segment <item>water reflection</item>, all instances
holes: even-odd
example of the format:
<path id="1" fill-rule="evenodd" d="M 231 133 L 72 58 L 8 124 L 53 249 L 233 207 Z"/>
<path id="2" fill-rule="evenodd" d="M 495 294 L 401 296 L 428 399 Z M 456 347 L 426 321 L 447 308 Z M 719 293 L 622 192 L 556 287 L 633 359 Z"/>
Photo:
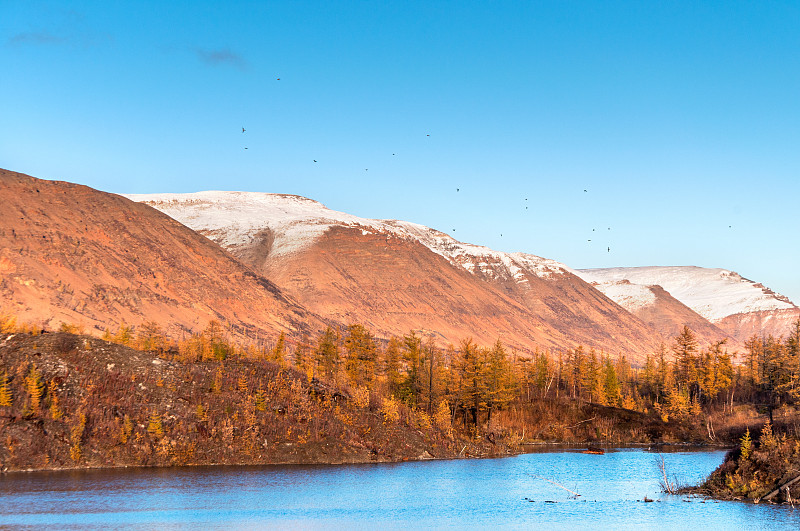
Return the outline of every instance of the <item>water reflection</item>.
<path id="1" fill-rule="evenodd" d="M 655 454 L 639 449 L 626 449 L 599 455 L 581 454 L 576 448 L 533 453 L 506 459 L 438 461 L 412 463 L 334 466 L 214 467 L 167 469 L 132 469 L 14 474 L 0 477 L 0 525 L 36 528 L 319 528 L 527 528 L 548 525 L 558 528 L 607 528 L 778 527 L 799 527 L 800 516 L 789 507 L 715 502 L 659 494 Z M 725 451 L 682 452 L 663 454 L 670 473 L 688 483 L 700 481 L 723 460 Z M 653 503 L 641 502 L 645 497 L 660 500 Z"/>

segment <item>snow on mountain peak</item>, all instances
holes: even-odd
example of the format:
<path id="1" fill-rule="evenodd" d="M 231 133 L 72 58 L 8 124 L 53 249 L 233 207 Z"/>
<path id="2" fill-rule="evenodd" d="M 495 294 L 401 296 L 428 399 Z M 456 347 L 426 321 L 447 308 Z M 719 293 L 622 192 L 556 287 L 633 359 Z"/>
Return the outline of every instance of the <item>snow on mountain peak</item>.
<path id="1" fill-rule="evenodd" d="M 705 318 L 713 322 L 718 321 L 730 315 L 767 310 L 791 309 L 796 307 L 789 299 L 766 288 L 762 285 L 744 278 L 735 272 L 717 268 L 704 268 L 693 266 L 648 266 L 644 267 L 626 267 L 576 270 L 577 274 L 586 281 L 593 284 L 617 302 L 625 306 L 613 296 L 610 287 L 624 280 L 643 287 L 656 285 L 660 286 L 678 300 Z"/>
<path id="2" fill-rule="evenodd" d="M 125 195 L 131 200 L 145 203 L 161 211 L 193 229 L 204 233 L 225 248 L 234 248 L 247 244 L 266 228 L 276 232 L 272 252 L 278 255 L 290 253 L 309 245 L 333 224 L 356 225 L 361 224 L 362 219 L 343 213 L 332 211 L 317 201 L 293 195 L 247 192 L 206 191 L 186 194 L 135 194 Z"/>
<path id="3" fill-rule="evenodd" d="M 363 233 L 381 233 L 419 242 L 452 263 L 474 274 L 482 273 L 496 279 L 507 277 L 521 283 L 527 282 L 526 274 L 532 274 L 542 278 L 573 271 L 558 262 L 526 253 L 504 253 L 482 246 L 459 242 L 447 234 L 419 224 L 404 221 L 367 219 L 329 209 L 317 201 L 293 195 L 245 192 L 206 191 L 193 193 L 127 194 L 127 198 L 150 205 L 191 228 L 206 235 L 224 247 L 229 249 L 247 245 L 267 228 L 274 237 L 270 255 L 279 256 L 298 251 L 311 245 L 332 226 L 347 226 L 361 229 Z"/>

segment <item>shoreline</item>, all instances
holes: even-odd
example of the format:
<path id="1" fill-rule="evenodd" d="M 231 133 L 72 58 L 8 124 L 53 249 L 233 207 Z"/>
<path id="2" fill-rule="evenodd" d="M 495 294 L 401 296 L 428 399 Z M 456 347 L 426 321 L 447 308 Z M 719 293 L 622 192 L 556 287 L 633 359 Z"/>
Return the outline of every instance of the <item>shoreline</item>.
<path id="1" fill-rule="evenodd" d="M 203 467 L 213 468 L 226 467 L 287 467 L 326 466 L 337 467 L 347 465 L 376 465 L 439 461 L 469 460 L 480 459 L 501 459 L 515 457 L 526 454 L 555 452 L 559 450 L 578 450 L 587 448 L 587 444 L 577 443 L 545 442 L 526 442 L 519 445 L 523 447 L 529 447 L 534 451 L 521 451 L 488 455 L 471 455 L 465 456 L 408 458 L 377 460 L 347 460 L 315 461 L 283 461 L 256 463 L 205 463 L 170 465 L 116 465 L 32 468 L 13 470 L 0 470 L 0 475 L 51 472 L 68 472 L 114 470 L 202 468 Z M 670 448 L 676 450 L 684 449 L 702 451 L 732 449 L 732 445 L 704 444 L 692 442 L 677 442 L 648 444 L 635 442 L 609 445 L 600 445 L 606 452 L 611 453 L 622 450 L 633 449 L 648 451 L 652 448 Z M 707 495 L 702 493 L 686 491 L 687 494 Z"/>

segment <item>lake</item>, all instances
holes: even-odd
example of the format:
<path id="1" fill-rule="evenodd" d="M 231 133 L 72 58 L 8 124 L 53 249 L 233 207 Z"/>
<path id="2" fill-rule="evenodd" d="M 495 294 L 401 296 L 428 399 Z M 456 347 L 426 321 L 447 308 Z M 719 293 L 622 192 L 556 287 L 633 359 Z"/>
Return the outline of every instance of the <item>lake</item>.
<path id="1" fill-rule="evenodd" d="M 589 455 L 562 448 L 500 459 L 433 461 L 381 464 L 324 466 L 205 467 L 161 469 L 133 469 L 57 472 L 16 473 L 0 476 L 0 527 L 47 529 L 255 529 L 265 528 L 288 529 L 400 529 L 483 528 L 516 529 L 551 527 L 557 529 L 683 529 L 800 528 L 800 512 L 788 506 L 707 501 L 696 497 L 666 495 L 659 492 L 658 454 L 640 449 L 621 449 L 601 455 Z M 699 482 L 724 460 L 724 450 L 663 453 L 668 472 L 687 484 Z M 646 496 L 658 501 L 649 504 L 641 501 Z"/>

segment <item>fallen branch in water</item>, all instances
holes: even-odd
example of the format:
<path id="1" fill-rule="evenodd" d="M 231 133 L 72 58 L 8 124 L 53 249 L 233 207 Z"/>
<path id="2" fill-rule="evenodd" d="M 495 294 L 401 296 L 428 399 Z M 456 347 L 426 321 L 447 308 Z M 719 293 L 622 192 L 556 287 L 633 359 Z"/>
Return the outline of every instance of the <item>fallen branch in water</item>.
<path id="1" fill-rule="evenodd" d="M 660 483 L 660 486 L 663 492 L 667 492 L 669 494 L 674 494 L 674 490 L 673 486 L 669 480 L 668 480 L 665 461 L 663 455 L 659 454 L 656 460 L 656 464 L 662 476 L 662 479 Z"/>
<path id="2" fill-rule="evenodd" d="M 559 483 L 555 481 L 536 475 L 532 475 L 532 477 L 546 481 L 567 491 L 571 493 L 574 497 L 577 497 L 582 496 L 576 492 L 565 487 Z"/>
<path id="3" fill-rule="evenodd" d="M 665 460 L 663 455 L 659 453 L 655 460 L 656 465 L 660 472 L 662 478 L 659 482 L 662 492 L 670 494 L 676 494 L 680 491 L 686 488 L 686 484 L 678 479 L 674 474 L 673 477 L 673 482 L 668 479 Z"/>
<path id="4" fill-rule="evenodd" d="M 755 499 L 753 503 L 758 503 L 762 500 L 768 501 L 772 498 L 782 490 L 787 489 L 792 486 L 796 482 L 800 481 L 800 474 L 792 479 L 784 483 L 763 497 Z"/>

